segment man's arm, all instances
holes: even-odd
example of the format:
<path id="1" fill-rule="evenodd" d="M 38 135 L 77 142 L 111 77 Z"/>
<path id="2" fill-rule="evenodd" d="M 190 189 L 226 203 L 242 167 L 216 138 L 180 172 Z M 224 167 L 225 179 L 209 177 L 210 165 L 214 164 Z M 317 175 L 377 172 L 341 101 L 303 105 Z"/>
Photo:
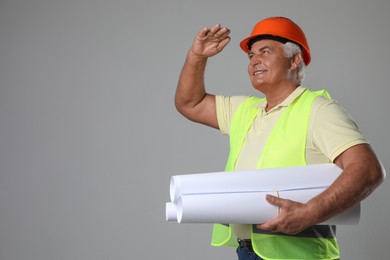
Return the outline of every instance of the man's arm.
<path id="1" fill-rule="evenodd" d="M 229 34 L 230 34 L 230 30 L 217 24 L 211 28 L 204 28 L 198 33 L 188 54 L 179 78 L 178 84 L 175 97 L 175 106 L 179 112 L 190 120 L 216 128 L 218 128 L 218 124 L 216 112 L 215 96 L 210 94 L 206 93 L 204 81 L 204 75 L 207 59 L 221 52 L 225 46 L 229 43 L 230 39 Z"/>
<path id="2" fill-rule="evenodd" d="M 348 149 L 336 158 L 335 162 L 343 171 L 336 181 L 323 192 L 305 204 L 300 203 L 267 195 L 267 201 L 272 204 L 281 208 L 281 213 L 275 218 L 263 224 L 257 225 L 258 229 L 268 230 L 274 232 L 280 232 L 288 234 L 296 234 L 313 225 L 318 224 L 356 205 L 372 193 L 384 180 L 384 173 L 379 161 L 374 152 L 368 144 L 359 144 Z"/>

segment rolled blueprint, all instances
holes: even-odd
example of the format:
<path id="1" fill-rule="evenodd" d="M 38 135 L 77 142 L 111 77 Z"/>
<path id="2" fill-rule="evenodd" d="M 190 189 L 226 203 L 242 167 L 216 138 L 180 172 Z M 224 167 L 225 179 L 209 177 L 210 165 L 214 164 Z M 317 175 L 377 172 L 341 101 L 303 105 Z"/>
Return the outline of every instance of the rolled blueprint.
<path id="1" fill-rule="evenodd" d="M 181 195 L 220 193 L 250 192 L 284 190 L 314 188 L 323 188 L 329 186 L 339 176 L 342 171 L 339 167 L 334 164 L 320 164 L 316 165 L 300 166 L 240 171 L 232 172 L 220 172 L 197 174 L 177 175 L 171 177 L 170 184 L 170 197 L 172 202 L 176 203 L 178 199 Z"/>
<path id="2" fill-rule="evenodd" d="M 320 164 L 313 165 L 266 169 L 249 171 L 221 172 L 181 175 L 172 176 L 170 183 L 170 192 L 171 202 L 166 204 L 166 220 L 181 223 L 211 223 L 254 224 L 263 223 L 277 216 L 279 209 L 264 200 L 267 193 L 282 198 L 305 203 L 323 191 L 337 179 L 343 170 L 333 164 Z M 358 224 L 360 217 L 360 204 L 320 224 L 343 225 L 351 225 Z"/>
<path id="3" fill-rule="evenodd" d="M 271 194 L 277 196 L 276 192 L 250 192 L 246 193 L 228 193 L 212 194 L 188 195 L 180 197 L 177 204 L 177 219 L 178 223 L 238 223 L 245 224 L 262 223 L 276 216 L 278 212 L 278 208 L 266 202 L 265 197 L 266 194 Z"/>
<path id="4" fill-rule="evenodd" d="M 177 221 L 177 208 L 175 204 L 170 202 L 167 202 L 166 205 L 166 221 Z"/>
<path id="5" fill-rule="evenodd" d="M 307 189 L 305 190 L 295 190 L 276 192 L 259 192 L 237 193 L 204 194 L 198 195 L 186 195 L 179 198 L 177 205 L 177 219 L 178 223 L 215 223 L 248 224 L 257 224 L 267 222 L 278 215 L 278 208 L 268 203 L 265 199 L 266 194 L 270 194 L 302 203 L 306 202 L 320 193 L 325 189 Z M 347 211 L 328 220 L 320 224 L 339 225 L 353 225 L 358 224 L 360 213 L 360 205 Z"/>

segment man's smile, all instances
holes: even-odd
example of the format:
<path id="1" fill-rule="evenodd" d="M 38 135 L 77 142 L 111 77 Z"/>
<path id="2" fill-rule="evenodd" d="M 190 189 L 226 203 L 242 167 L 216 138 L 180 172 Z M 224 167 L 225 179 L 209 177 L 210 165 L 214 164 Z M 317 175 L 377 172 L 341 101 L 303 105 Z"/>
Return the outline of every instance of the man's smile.
<path id="1" fill-rule="evenodd" d="M 255 70 L 253 74 L 255 76 L 264 74 L 264 73 L 268 71 L 266 70 Z"/>

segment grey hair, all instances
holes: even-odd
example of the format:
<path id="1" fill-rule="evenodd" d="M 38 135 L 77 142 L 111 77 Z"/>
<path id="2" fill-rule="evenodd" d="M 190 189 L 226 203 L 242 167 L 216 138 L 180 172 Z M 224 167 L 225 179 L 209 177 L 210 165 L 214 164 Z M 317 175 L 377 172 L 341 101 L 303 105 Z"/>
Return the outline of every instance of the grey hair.
<path id="1" fill-rule="evenodd" d="M 284 44 L 282 44 L 284 48 L 284 54 L 286 58 L 291 58 L 295 56 L 297 54 L 301 55 L 301 60 L 299 64 L 298 65 L 298 79 L 300 84 L 302 83 L 305 77 L 305 66 L 304 61 L 302 55 L 302 51 L 300 47 L 296 44 L 292 42 L 287 42 Z"/>

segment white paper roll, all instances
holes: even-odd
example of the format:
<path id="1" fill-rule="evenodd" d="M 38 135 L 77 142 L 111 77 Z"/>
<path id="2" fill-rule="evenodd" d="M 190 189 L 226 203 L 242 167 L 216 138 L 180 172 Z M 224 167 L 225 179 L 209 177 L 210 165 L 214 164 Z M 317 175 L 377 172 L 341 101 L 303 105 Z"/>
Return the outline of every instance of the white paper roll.
<path id="1" fill-rule="evenodd" d="M 252 192 L 250 193 L 236 193 L 214 194 L 190 195 L 186 195 L 179 198 L 177 205 L 177 218 L 179 223 L 239 223 L 243 224 L 262 223 L 272 218 L 277 215 L 278 208 L 266 202 L 265 195 L 271 192 Z M 276 195 L 276 192 L 270 194 Z"/>
<path id="2" fill-rule="evenodd" d="M 170 202 L 167 202 L 166 205 L 166 221 L 177 221 L 177 208 L 175 204 Z"/>
<path id="3" fill-rule="evenodd" d="M 203 194 L 245 192 L 250 192 L 284 190 L 308 188 L 323 188 L 329 186 L 339 176 L 342 171 L 339 167 L 334 164 L 319 164 L 317 165 L 299 166 L 246 171 L 226 172 L 220 172 L 197 174 L 177 175 L 171 177 L 170 184 L 170 197 L 172 202 L 176 203 L 180 195 Z"/>
<path id="4" fill-rule="evenodd" d="M 167 220 L 173 221 L 177 220 L 178 223 L 219 223 L 242 224 L 259 224 L 268 221 L 277 216 L 278 212 L 278 208 L 268 203 L 265 199 L 266 194 L 270 194 L 282 198 L 296 201 L 301 203 L 305 203 L 322 192 L 325 189 L 308 189 L 304 190 L 296 190 L 277 192 L 260 192 L 238 193 L 203 194 L 199 195 L 185 195 L 180 197 L 175 208 L 174 203 L 167 203 Z M 360 204 L 355 207 L 344 212 L 322 223 L 328 225 L 355 225 L 359 223 L 360 215 Z"/>
<path id="5" fill-rule="evenodd" d="M 172 176 L 170 182 L 170 195 L 172 203 L 166 203 L 166 221 L 177 221 L 181 223 L 221 223 L 254 224 L 264 223 L 278 215 L 278 209 L 265 200 L 265 195 L 270 194 L 295 201 L 305 203 L 326 189 L 341 174 L 342 170 L 334 164 L 320 164 L 314 165 L 265 169 L 249 171 L 221 172 L 181 175 Z M 359 205 L 322 223 L 334 225 L 351 225 L 358 224 L 360 217 L 360 203 Z"/>

